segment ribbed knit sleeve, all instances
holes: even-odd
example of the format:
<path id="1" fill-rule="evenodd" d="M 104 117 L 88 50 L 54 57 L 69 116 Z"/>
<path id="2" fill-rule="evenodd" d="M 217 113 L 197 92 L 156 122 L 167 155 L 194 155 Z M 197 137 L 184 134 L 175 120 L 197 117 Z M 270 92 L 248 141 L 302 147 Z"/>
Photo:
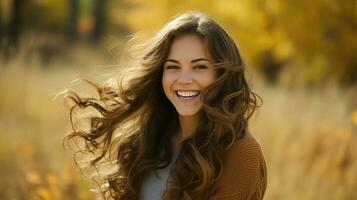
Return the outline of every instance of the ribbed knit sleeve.
<path id="1" fill-rule="evenodd" d="M 217 183 L 217 190 L 214 196 L 209 199 L 214 200 L 263 200 L 267 185 L 267 168 L 260 144 L 256 140 L 251 134 L 247 134 L 244 138 L 236 142 L 227 152 L 223 161 L 223 172 L 222 176 Z"/>

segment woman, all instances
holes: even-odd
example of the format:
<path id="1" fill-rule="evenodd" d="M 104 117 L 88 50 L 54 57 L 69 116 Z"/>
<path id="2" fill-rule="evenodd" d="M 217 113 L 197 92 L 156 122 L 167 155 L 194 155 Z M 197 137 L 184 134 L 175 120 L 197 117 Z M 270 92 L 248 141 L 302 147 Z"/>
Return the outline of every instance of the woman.
<path id="1" fill-rule="evenodd" d="M 90 130 L 76 129 L 72 121 L 73 132 L 66 138 L 70 140 L 78 137 L 84 144 L 80 152 L 88 152 L 91 159 L 90 165 L 100 169 L 100 190 L 104 199 L 209 199 L 218 200 L 263 199 L 267 183 L 266 166 L 260 145 L 248 131 L 248 120 L 257 106 L 257 95 L 251 91 L 244 77 L 244 64 L 234 41 L 218 23 L 200 12 L 187 12 L 173 19 L 154 36 L 140 53 L 131 71 L 134 76 L 127 78 L 128 73 L 123 73 L 118 89 L 107 85 L 99 86 L 94 84 L 98 91 L 100 98 L 82 98 L 70 91 L 66 97 L 76 102 L 70 112 L 71 122 L 76 108 L 93 107 L 100 115 L 92 116 Z M 128 82 L 122 82 L 125 76 Z"/>

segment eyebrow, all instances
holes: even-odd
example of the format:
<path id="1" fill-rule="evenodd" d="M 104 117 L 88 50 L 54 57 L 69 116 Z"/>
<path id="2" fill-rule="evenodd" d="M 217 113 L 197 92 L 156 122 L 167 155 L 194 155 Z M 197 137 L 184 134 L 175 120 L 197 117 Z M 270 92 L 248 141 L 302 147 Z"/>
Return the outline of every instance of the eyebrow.
<path id="1" fill-rule="evenodd" d="M 190 63 L 193 63 L 201 61 L 206 61 L 210 63 L 212 63 L 209 59 L 205 58 L 198 58 L 190 61 L 192 62 Z M 178 64 L 180 63 L 176 60 L 172 59 L 167 59 L 165 62 L 165 63 L 169 61 L 171 62 L 178 63 Z"/>

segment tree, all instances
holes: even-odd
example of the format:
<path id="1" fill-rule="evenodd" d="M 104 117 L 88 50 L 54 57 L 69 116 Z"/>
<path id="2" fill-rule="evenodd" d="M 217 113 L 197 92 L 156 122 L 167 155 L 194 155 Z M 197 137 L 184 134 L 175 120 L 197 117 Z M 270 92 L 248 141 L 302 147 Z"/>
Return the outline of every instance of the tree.
<path id="1" fill-rule="evenodd" d="M 68 24 L 67 39 L 71 42 L 75 41 L 77 38 L 78 34 L 77 30 L 78 16 L 78 10 L 79 6 L 78 4 L 78 0 L 70 0 L 68 1 L 69 5 L 69 13 Z"/>
<path id="2" fill-rule="evenodd" d="M 21 12 L 22 11 L 24 6 L 25 0 L 13 0 L 11 5 L 11 9 L 9 23 L 5 25 L 5 27 L 3 33 L 2 43 L 4 52 L 3 53 L 5 62 L 12 54 L 16 53 L 17 50 L 19 37 L 22 25 Z"/>
<path id="3" fill-rule="evenodd" d="M 3 21 L 1 13 L 0 15 L 0 52 L 2 49 L 2 44 L 4 35 L 3 30 Z M 0 2 L 0 11 L 3 12 L 2 4 Z"/>
<path id="4" fill-rule="evenodd" d="M 98 42 L 100 38 L 101 38 L 104 31 L 105 20 L 105 16 L 106 10 L 105 8 L 106 0 L 95 0 L 94 15 L 94 26 L 91 35 L 91 40 L 96 43 L 97 42 Z"/>

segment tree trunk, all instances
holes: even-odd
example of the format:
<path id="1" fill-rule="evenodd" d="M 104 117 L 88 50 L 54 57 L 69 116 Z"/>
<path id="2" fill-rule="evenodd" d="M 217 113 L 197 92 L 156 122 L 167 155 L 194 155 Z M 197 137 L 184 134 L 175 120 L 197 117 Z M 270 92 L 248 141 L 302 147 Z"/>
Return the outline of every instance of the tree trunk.
<path id="1" fill-rule="evenodd" d="M 68 1 L 69 5 L 69 12 L 68 23 L 67 38 L 69 42 L 72 42 L 76 40 L 78 35 L 77 29 L 78 17 L 78 10 L 79 6 L 78 4 L 78 0 L 70 0 Z"/>
<path id="2" fill-rule="evenodd" d="M 3 29 L 4 23 L 2 18 L 2 14 L 0 14 L 0 53 L 2 50 L 3 41 L 4 33 L 3 34 L 4 27 Z M 0 5 L 0 12 L 3 13 L 3 10 L 1 2 Z"/>
<path id="3" fill-rule="evenodd" d="M 14 0 L 12 6 L 11 18 L 10 19 L 9 30 L 8 34 L 10 46 L 14 46 L 17 47 L 18 43 L 18 41 L 21 29 L 21 10 L 22 0 Z"/>
<path id="4" fill-rule="evenodd" d="M 91 34 L 91 40 L 92 42 L 97 43 L 103 35 L 105 22 L 105 13 L 106 11 L 105 6 L 106 0 L 95 0 L 94 15 L 94 27 Z"/>
<path id="5" fill-rule="evenodd" d="M 4 61 L 6 62 L 9 58 L 11 55 L 15 54 L 17 50 L 19 37 L 21 29 L 22 24 L 21 17 L 21 12 L 23 4 L 23 0 L 13 0 L 11 5 L 11 9 L 9 23 L 4 25 L 5 26 L 2 32 L 3 33 L 2 37 L 1 44 L 3 51 Z"/>

